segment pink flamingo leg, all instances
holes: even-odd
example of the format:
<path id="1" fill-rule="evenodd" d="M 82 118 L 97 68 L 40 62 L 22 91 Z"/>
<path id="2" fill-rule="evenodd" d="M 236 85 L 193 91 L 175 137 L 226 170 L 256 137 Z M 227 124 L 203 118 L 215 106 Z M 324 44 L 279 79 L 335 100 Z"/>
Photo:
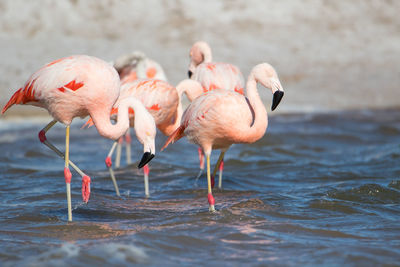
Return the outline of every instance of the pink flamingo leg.
<path id="1" fill-rule="evenodd" d="M 66 185 L 67 196 L 68 208 L 68 221 L 72 221 L 72 213 L 71 194 L 71 184 L 70 186 L 72 175 L 69 169 L 69 139 L 70 127 L 68 124 L 66 128 L 65 155 L 65 161 L 64 174 Z"/>
<path id="2" fill-rule="evenodd" d="M 226 151 L 227 150 L 221 150 L 221 152 L 215 167 L 213 173 L 211 177 L 211 183 L 212 187 L 214 187 L 215 181 L 214 177 L 215 177 L 217 170 L 218 168 L 219 170 L 219 183 L 218 187 L 221 188 L 222 184 L 222 173 L 224 164 L 223 161 L 224 155 Z"/>
<path id="3" fill-rule="evenodd" d="M 118 141 L 118 144 L 116 154 L 115 163 L 115 167 L 118 168 L 120 167 L 121 154 L 122 150 L 123 138 L 122 136 Z"/>
<path id="4" fill-rule="evenodd" d="M 210 155 L 208 154 L 206 155 L 207 163 L 207 177 L 208 189 L 208 193 L 209 211 L 211 212 L 215 212 L 215 201 L 213 196 L 212 193 L 211 179 L 210 172 Z"/>
<path id="5" fill-rule="evenodd" d="M 115 141 L 112 146 L 105 160 L 105 163 L 109 171 L 116 193 L 117 196 L 120 196 L 120 194 L 118 186 L 113 169 L 112 168 L 112 159 L 111 161 L 112 155 L 113 153 L 119 142 L 120 141 Z"/>
<path id="6" fill-rule="evenodd" d="M 224 166 L 224 161 L 223 158 L 220 164 L 219 171 L 219 175 L 218 188 L 221 189 L 222 187 L 222 177 Z"/>
<path id="7" fill-rule="evenodd" d="M 83 201 L 87 203 L 89 199 L 90 195 L 90 177 L 77 167 L 73 162 L 68 159 L 68 162 L 75 171 L 82 176 L 82 193 Z M 55 125 L 57 121 L 53 120 L 40 131 L 38 135 L 40 141 L 45 145 L 55 152 L 57 155 L 66 160 L 66 157 L 60 150 L 47 140 L 46 133 L 49 129 Z M 67 192 L 68 190 L 68 182 L 70 183 L 71 178 L 72 176 L 70 172 L 68 167 L 64 169 L 64 177 L 66 181 L 67 185 Z M 67 202 L 68 200 L 68 192 L 67 194 Z M 72 219 L 72 212 L 71 214 L 71 221 Z M 68 141 L 68 146 L 69 144 L 69 139 Z M 69 133 L 69 128 L 68 131 Z"/>
<path id="8" fill-rule="evenodd" d="M 149 168 L 147 163 L 143 168 L 144 174 L 144 179 L 145 195 L 147 197 L 149 197 L 149 183 L 148 179 L 149 175 Z"/>
<path id="9" fill-rule="evenodd" d="M 131 164 L 131 141 L 132 139 L 130 134 L 130 130 L 129 128 L 126 134 L 125 133 L 126 150 L 126 161 L 127 165 Z"/>
<path id="10" fill-rule="evenodd" d="M 201 147 L 198 147 L 199 163 L 200 170 L 197 176 L 196 177 L 196 182 L 202 174 L 204 169 L 204 155 L 203 151 Z"/>

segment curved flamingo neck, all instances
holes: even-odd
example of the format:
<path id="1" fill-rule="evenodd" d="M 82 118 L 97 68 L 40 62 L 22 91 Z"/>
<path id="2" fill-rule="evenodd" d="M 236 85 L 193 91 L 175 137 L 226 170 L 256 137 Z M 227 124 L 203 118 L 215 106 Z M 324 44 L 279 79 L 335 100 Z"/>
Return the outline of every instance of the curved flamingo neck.
<path id="1" fill-rule="evenodd" d="M 206 49 L 202 51 L 203 53 L 203 59 L 204 57 L 203 63 L 208 63 L 212 62 L 212 56 L 211 49 L 209 48 L 207 49 Z"/>
<path id="2" fill-rule="evenodd" d="M 201 41 L 195 44 L 198 48 L 201 54 L 202 54 L 203 60 L 203 61 L 199 63 L 207 63 L 212 62 L 212 54 L 210 46 L 205 42 Z"/>
<path id="3" fill-rule="evenodd" d="M 186 79 L 182 81 L 176 86 L 178 93 L 178 94 L 181 100 L 181 97 L 184 92 L 191 103 L 192 101 L 203 93 L 203 89 L 200 83 L 197 81 L 190 79 Z"/>
<path id="4" fill-rule="evenodd" d="M 171 118 L 171 121 L 158 126 L 159 129 L 164 135 L 169 136 L 180 126 L 183 110 L 181 102 L 179 97 L 179 103 L 177 109 L 174 114 Z"/>
<path id="5" fill-rule="evenodd" d="M 245 139 L 240 141 L 246 143 L 251 143 L 256 141 L 261 138 L 264 134 L 266 130 L 268 123 L 267 113 L 265 108 L 258 93 L 257 86 L 257 80 L 253 73 L 251 73 L 248 78 L 246 85 L 246 92 L 245 94 L 248 99 L 251 106 L 249 108 L 249 112 L 252 113 L 251 109 L 253 108 L 255 118 L 252 125 L 246 125 L 245 127 L 241 127 L 240 131 L 242 131 Z"/>
<path id="6" fill-rule="evenodd" d="M 97 110 L 90 114 L 97 129 L 100 135 L 106 138 L 114 140 L 118 140 L 121 136 L 125 134 L 129 127 L 129 108 L 132 108 L 136 114 L 135 119 L 135 125 L 137 120 L 136 118 L 140 116 L 145 108 L 141 102 L 133 97 L 122 99 L 118 108 L 117 120 L 117 124 L 112 124 L 110 120 L 110 110 L 102 109 Z"/>
<path id="7" fill-rule="evenodd" d="M 172 117 L 171 122 L 157 126 L 162 131 L 164 135 L 168 136 L 172 134 L 180 125 L 183 112 L 182 101 L 182 96 L 185 92 L 190 102 L 195 98 L 202 93 L 202 88 L 200 84 L 196 81 L 189 79 L 187 79 L 180 82 L 176 87 L 178 95 L 178 101 L 179 101 L 177 109 Z"/>

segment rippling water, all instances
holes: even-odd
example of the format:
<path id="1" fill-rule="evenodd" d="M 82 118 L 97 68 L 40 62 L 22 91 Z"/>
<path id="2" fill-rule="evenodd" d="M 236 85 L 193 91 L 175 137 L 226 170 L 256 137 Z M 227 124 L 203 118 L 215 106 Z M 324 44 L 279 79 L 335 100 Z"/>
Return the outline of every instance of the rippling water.
<path id="1" fill-rule="evenodd" d="M 23 265 L 40 266 L 76 266 L 100 264 L 128 265 L 134 263 L 157 265 L 219 265 L 231 263 L 237 266 L 245 264 L 292 265 L 397 265 L 400 261 L 400 110 L 360 111 L 342 113 L 277 115 L 271 118 L 267 134 L 255 144 L 233 146 L 226 155 L 223 189 L 214 191 L 217 211 L 214 215 L 208 212 L 205 175 L 196 182 L 194 178 L 198 171 L 196 147 L 183 140 L 156 155 L 151 164 L 149 200 L 144 198 L 142 177 L 135 164 L 123 167 L 116 172 L 122 196 L 116 197 L 104 163 L 104 158 L 112 142 L 99 137 L 95 129 L 80 130 L 81 122 L 74 122 L 71 132 L 71 159 L 92 176 L 92 197 L 87 205 L 82 203 L 80 192 L 80 177 L 74 174 L 72 182 L 73 222 L 68 224 L 62 161 L 37 140 L 37 133 L 46 122 L 0 121 L 0 262 L 5 266 Z M 48 133 L 48 138 L 62 149 L 64 140 L 63 126 L 58 126 Z M 166 138 L 158 134 L 156 146 L 161 147 Z M 132 151 L 143 151 L 136 142 Z M 216 161 L 218 153 L 214 152 L 212 160 Z M 133 159 L 138 160 L 141 155 L 133 154 Z"/>

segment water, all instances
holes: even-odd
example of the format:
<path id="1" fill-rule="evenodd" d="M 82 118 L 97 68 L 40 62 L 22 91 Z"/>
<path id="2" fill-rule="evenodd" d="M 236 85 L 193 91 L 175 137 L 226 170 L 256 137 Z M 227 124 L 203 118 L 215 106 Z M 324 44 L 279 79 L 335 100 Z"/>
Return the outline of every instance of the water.
<path id="1" fill-rule="evenodd" d="M 3 266 L 25 265 L 30 266 L 78 266 L 111 264 L 125 266 L 135 263 L 146 265 L 245 265 L 356 265 L 361 266 L 398 265 L 400 261 L 400 120 L 400 110 L 334 112 L 332 113 L 284 114 L 271 117 L 267 134 L 257 143 L 249 145 L 234 145 L 226 155 L 223 190 L 214 190 L 217 211 L 214 215 L 208 212 L 205 175 L 195 182 L 198 167 L 196 147 L 183 140 L 158 153 L 151 163 L 150 184 L 150 199 L 144 199 L 143 179 L 135 164 L 124 166 L 116 172 L 122 196 L 116 196 L 104 164 L 104 158 L 112 142 L 99 137 L 95 129 L 81 130 L 82 121 L 75 122 L 71 130 L 71 158 L 92 177 L 92 196 L 87 206 L 81 202 L 81 178 L 73 173 L 72 188 L 73 222 L 68 224 L 62 161 L 37 140 L 37 132 L 45 125 L 46 121 L 36 120 L 28 123 L 21 121 L 0 121 L 0 234 L 0 261 Z M 48 138 L 63 149 L 64 135 L 63 126 L 57 126 L 49 132 Z M 157 148 L 167 139 L 158 133 Z M 132 151 L 143 151 L 136 142 Z M 215 150 L 212 159 L 214 164 L 218 155 Z M 133 154 L 134 161 L 142 155 Z"/>

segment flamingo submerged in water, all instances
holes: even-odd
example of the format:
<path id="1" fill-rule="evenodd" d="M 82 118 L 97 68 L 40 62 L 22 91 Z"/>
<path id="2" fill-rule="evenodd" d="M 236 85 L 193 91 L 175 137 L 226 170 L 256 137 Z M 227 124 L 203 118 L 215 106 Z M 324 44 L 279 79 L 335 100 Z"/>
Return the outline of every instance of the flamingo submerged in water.
<path id="1" fill-rule="evenodd" d="M 222 149 L 213 175 L 227 150 L 232 144 L 239 143 L 252 143 L 260 139 L 265 133 L 268 125 L 267 112 L 259 96 L 257 89 L 257 83 L 261 83 L 265 88 L 270 88 L 273 94 L 273 101 L 271 109 L 274 110 L 280 102 L 284 94 L 282 87 L 275 70 L 272 66 L 266 63 L 262 63 L 253 68 L 248 78 L 245 91 L 245 96 L 233 91 L 225 90 L 214 90 L 206 93 L 197 98 L 188 106 L 183 115 L 180 127 L 169 137 L 162 149 L 165 149 L 170 143 L 178 140 L 184 136 L 191 142 L 200 146 L 206 154 L 207 166 L 208 199 L 210 211 L 215 211 L 215 201 L 212 193 L 210 167 L 210 157 L 212 149 Z"/>
<path id="2" fill-rule="evenodd" d="M 222 89 L 234 91 L 244 95 L 243 86 L 244 88 L 244 79 L 242 74 L 238 67 L 228 63 L 212 62 L 212 54 L 210 46 L 205 41 L 195 42 L 190 50 L 190 61 L 188 73 L 189 78 L 199 82 L 202 86 L 202 90 L 192 91 L 188 93 L 188 99 L 192 101 L 203 93 L 216 89 Z M 199 147 L 198 151 L 200 164 L 200 171 L 197 178 L 199 178 L 204 168 L 204 157 L 203 150 Z M 222 175 L 224 164 L 223 157 L 219 165 L 219 178 L 218 187 L 222 188 Z M 214 175 L 211 177 L 212 187 L 214 187 Z"/>
<path id="3" fill-rule="evenodd" d="M 167 81 L 167 79 L 163 69 L 160 64 L 153 60 L 147 57 L 143 52 L 139 51 L 135 51 L 131 53 L 123 55 L 117 58 L 113 64 L 120 76 L 121 84 L 129 83 L 134 81 L 138 79 L 156 79 L 160 80 Z M 121 137 L 116 147 L 115 167 L 119 168 L 121 163 L 121 159 L 122 145 L 125 139 L 126 161 L 127 165 L 131 164 L 131 141 L 130 130 L 128 130 L 124 137 L 126 138 Z M 147 167 L 143 168 L 145 173 Z"/>
<path id="4" fill-rule="evenodd" d="M 72 221 L 71 196 L 70 184 L 72 176 L 69 165 L 82 175 L 83 186 L 82 193 L 84 201 L 88 202 L 90 191 L 90 177 L 80 170 L 74 163 L 69 160 L 69 144 L 70 126 L 74 117 L 85 117 L 90 115 L 100 135 L 110 139 L 117 140 L 126 132 L 129 127 L 128 109 L 132 108 L 136 114 L 135 119 L 135 127 L 137 138 L 147 149 L 143 156 L 139 166 L 143 166 L 151 159 L 154 152 L 154 142 L 156 131 L 154 120 L 140 101 L 132 97 L 124 99 L 119 106 L 118 123 L 112 125 L 109 115 L 112 107 L 118 98 L 120 90 L 120 79 L 115 69 L 109 64 L 97 58 L 84 55 L 76 55 L 53 61 L 35 72 L 28 80 L 23 87 L 16 91 L 2 110 L 2 114 L 14 104 L 28 104 L 45 108 L 54 119 L 39 132 L 40 141 L 54 151 L 65 160 L 64 175 L 66 184 L 68 211 L 68 221 Z M 46 132 L 58 122 L 66 125 L 65 155 L 47 140 Z"/>
<path id="5" fill-rule="evenodd" d="M 182 112 L 181 96 L 184 93 L 199 89 L 200 84 L 188 79 L 182 81 L 175 87 L 164 81 L 153 79 L 142 79 L 131 82 L 128 82 L 122 85 L 120 95 L 111 112 L 111 119 L 116 119 L 115 115 L 118 111 L 118 107 L 123 100 L 127 98 L 134 97 L 142 102 L 149 112 L 153 117 L 157 127 L 163 134 L 167 136 L 171 135 L 180 124 L 181 120 Z M 111 148 L 105 160 L 107 166 L 117 194 L 119 197 L 119 191 L 114 172 L 112 168 L 112 162 L 111 157 L 118 142 L 115 142 Z M 148 180 L 149 176 L 149 169 L 148 165 L 143 166 L 144 174 L 145 197 L 149 197 L 149 184 Z M 130 126 L 135 127 L 134 121 L 136 114 L 132 111 L 130 114 Z M 91 126 L 92 122 L 90 119 L 85 125 Z"/>

